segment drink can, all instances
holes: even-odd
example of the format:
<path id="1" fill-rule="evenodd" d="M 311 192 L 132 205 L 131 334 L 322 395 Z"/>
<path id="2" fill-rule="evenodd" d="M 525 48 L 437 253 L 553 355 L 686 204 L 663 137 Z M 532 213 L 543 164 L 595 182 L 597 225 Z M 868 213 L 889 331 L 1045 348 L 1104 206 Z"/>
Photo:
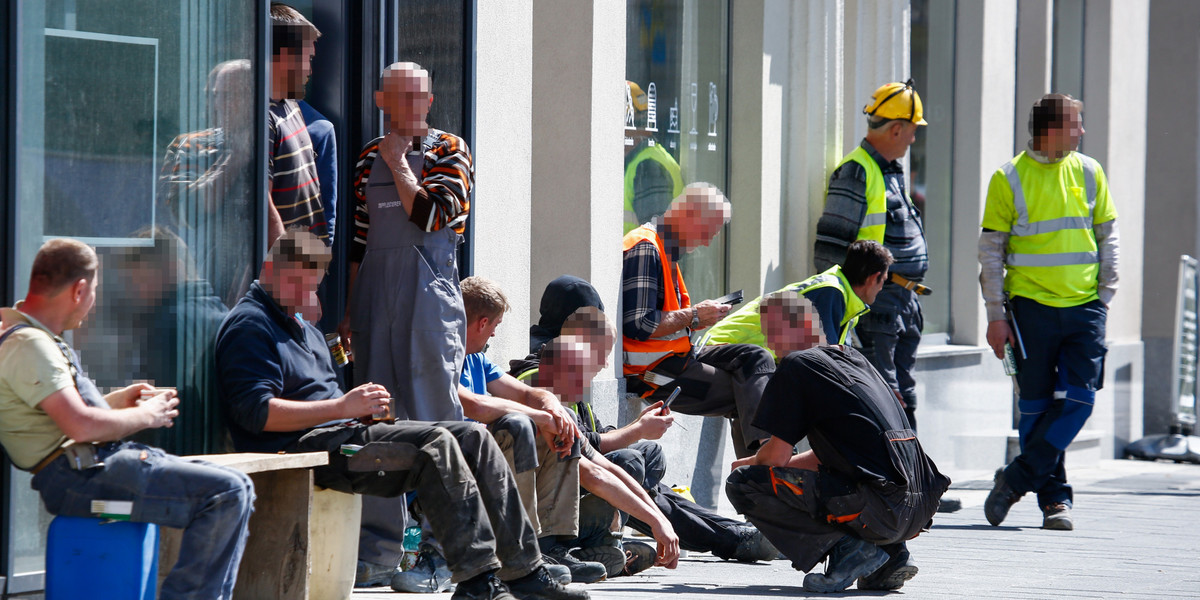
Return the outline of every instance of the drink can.
<path id="1" fill-rule="evenodd" d="M 336 333 L 325 334 L 325 340 L 335 364 L 340 367 L 346 367 L 349 361 L 348 353 L 345 350 L 340 335 Z"/>

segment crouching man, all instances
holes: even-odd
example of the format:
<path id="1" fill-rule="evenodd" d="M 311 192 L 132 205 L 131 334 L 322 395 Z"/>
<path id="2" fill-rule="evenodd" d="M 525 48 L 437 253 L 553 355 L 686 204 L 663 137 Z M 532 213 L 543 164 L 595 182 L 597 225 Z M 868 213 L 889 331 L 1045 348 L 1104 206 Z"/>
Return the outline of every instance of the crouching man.
<path id="1" fill-rule="evenodd" d="M 174 391 L 157 391 L 148 384 L 136 384 L 102 395 L 78 364 L 74 353 L 61 337 L 65 331 L 78 328 L 95 304 L 100 265 L 94 249 L 75 240 L 57 239 L 46 242 L 35 256 L 26 300 L 0 312 L 0 442 L 16 466 L 33 474 L 32 487 L 39 491 L 47 510 L 54 515 L 91 517 L 93 499 L 133 501 L 131 520 L 184 529 L 178 561 L 162 583 L 159 597 L 165 600 L 183 598 L 231 599 L 255 495 L 249 477 L 230 468 L 171 456 L 156 448 L 120 440 L 141 430 L 171 426 L 179 413 Z"/>
<path id="2" fill-rule="evenodd" d="M 869 362 L 851 346 L 818 344 L 817 313 L 807 300 L 790 294 L 764 300 L 764 306 L 787 313 L 790 354 L 782 352 L 783 344 L 772 346 L 783 358 L 765 390 L 754 424 L 773 435 L 754 456 L 736 461 L 725 488 L 732 505 L 756 525 L 798 570 L 808 571 L 828 555 L 826 573 L 809 573 L 802 584 L 807 591 L 823 593 L 840 592 L 858 580 L 859 589 L 892 590 L 899 588 L 918 571 L 903 543 L 927 528 L 949 481 L 924 453 L 893 391 Z M 793 456 L 793 445 L 807 437 L 814 451 Z M 769 345 L 777 327 L 765 327 Z"/>
<path id="3" fill-rule="evenodd" d="M 308 321 L 318 308 L 316 291 L 331 257 L 329 249 L 310 232 L 285 232 L 272 247 L 258 280 L 230 312 L 217 335 L 217 364 L 220 389 L 230 419 L 233 443 L 240 451 L 329 452 L 330 464 L 315 470 L 315 483 L 337 491 L 392 497 L 416 490 L 433 532 L 442 543 L 456 587 L 453 599 L 587 599 L 587 592 L 567 589 L 552 579 L 543 566 L 534 531 L 523 512 L 515 482 L 499 448 L 481 425 L 467 422 L 359 422 L 385 412 L 391 403 L 385 387 L 367 382 L 345 394 L 341 393 L 322 333 Z"/>

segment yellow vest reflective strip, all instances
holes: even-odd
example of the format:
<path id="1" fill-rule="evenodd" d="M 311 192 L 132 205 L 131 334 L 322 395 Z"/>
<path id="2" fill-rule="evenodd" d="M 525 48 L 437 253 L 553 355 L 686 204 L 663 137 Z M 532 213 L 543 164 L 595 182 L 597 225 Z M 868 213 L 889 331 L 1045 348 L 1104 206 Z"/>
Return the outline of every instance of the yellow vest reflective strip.
<path id="1" fill-rule="evenodd" d="M 866 176 L 866 188 L 865 192 L 867 207 L 856 240 L 872 240 L 882 244 L 884 240 L 884 232 L 887 220 L 886 188 L 880 166 L 870 154 L 860 145 L 839 163 L 838 168 L 850 161 L 856 162 L 864 168 Z"/>
<path id="2" fill-rule="evenodd" d="M 1021 249 L 1024 243 L 1018 238 L 1061 231 L 1082 230 L 1091 235 L 1097 194 L 1096 163 L 1089 157 L 1076 153 L 1083 171 L 1086 193 L 1087 216 L 1066 216 L 1034 222 L 1029 221 L 1028 209 L 1015 160 L 1001 166 L 1013 195 L 1013 205 L 1018 218 L 1010 230 L 1011 236 L 1009 250 Z M 1064 266 L 1098 264 L 1100 256 L 1096 250 L 1049 253 L 1013 252 L 1006 255 L 1006 263 L 1011 266 L 1034 267 L 1059 267 Z M 1025 160 L 1035 160 L 1027 156 Z"/>
<path id="3" fill-rule="evenodd" d="M 692 347 L 687 327 L 661 337 L 638 340 L 623 335 L 623 371 L 625 375 L 642 375 L 667 356 L 689 353 Z M 643 241 L 647 241 L 653 244 L 657 250 L 663 271 L 661 275 L 664 283 L 664 305 L 660 310 L 667 312 L 691 307 L 689 295 L 677 263 L 670 261 L 661 238 L 657 234 L 656 230 L 647 225 L 636 228 L 627 234 L 623 240 L 623 251 L 627 251 Z M 678 295 L 676 291 L 676 280 L 678 284 Z"/>
<path id="4" fill-rule="evenodd" d="M 672 176 L 672 198 L 678 197 L 682 193 L 684 185 L 682 181 L 679 165 L 666 149 L 657 144 L 640 149 L 635 156 L 626 167 L 624 178 L 624 234 L 629 232 L 641 225 L 633 206 L 633 199 L 636 194 L 635 183 L 637 168 L 640 163 L 646 160 L 653 160 L 661 165 Z"/>
<path id="5" fill-rule="evenodd" d="M 838 344 L 845 344 L 850 332 L 854 327 L 861 315 L 869 312 L 869 308 L 856 296 L 840 267 L 836 265 L 826 271 L 810 278 L 796 285 L 795 291 L 802 294 L 809 291 L 827 287 L 835 287 L 841 292 L 845 306 L 839 325 Z"/>

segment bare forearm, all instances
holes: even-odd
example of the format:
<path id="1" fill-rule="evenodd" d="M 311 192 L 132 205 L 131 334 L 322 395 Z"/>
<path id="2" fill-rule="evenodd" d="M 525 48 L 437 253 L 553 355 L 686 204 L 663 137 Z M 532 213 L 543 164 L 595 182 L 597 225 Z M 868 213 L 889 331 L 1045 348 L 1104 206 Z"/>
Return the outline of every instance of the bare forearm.
<path id="1" fill-rule="evenodd" d="M 476 394 L 461 386 L 459 386 L 459 399 L 466 417 L 485 424 L 491 423 L 507 414 L 513 413 L 526 415 L 538 422 L 541 411 L 517 402 L 493 396 L 487 396 Z"/>
<path id="2" fill-rule="evenodd" d="M 307 429 L 320 424 L 341 419 L 353 418 L 358 415 L 345 415 L 338 399 L 315 401 L 296 401 L 277 398 L 272 398 L 269 402 L 268 416 L 263 430 L 274 432 L 292 432 Z"/>
<path id="3" fill-rule="evenodd" d="M 609 503 L 614 507 L 654 527 L 660 526 L 666 519 L 641 487 L 623 471 L 615 466 L 610 469 L 586 458 L 580 461 L 580 484 L 584 489 Z M 601 455 L 595 459 L 607 462 Z"/>
<path id="4" fill-rule="evenodd" d="M 632 444 L 641 440 L 639 421 L 636 421 L 618 429 L 606 432 L 600 434 L 600 452 L 606 453 L 625 448 Z"/>
<path id="5" fill-rule="evenodd" d="M 153 418 L 144 411 L 135 408 L 108 410 L 87 407 L 83 414 L 83 418 L 79 419 L 71 431 L 64 431 L 71 439 L 77 442 L 103 442 L 116 441 L 153 426 Z"/>
<path id="6" fill-rule="evenodd" d="M 693 317 L 693 308 L 684 309 L 673 311 L 663 313 L 663 317 L 651 336 L 657 338 L 677 332 L 686 328 L 691 324 Z"/>
<path id="7" fill-rule="evenodd" d="M 267 235 L 268 247 L 272 246 L 277 239 L 283 235 L 284 229 L 283 223 L 280 215 L 273 201 L 273 198 L 269 198 L 268 205 L 268 226 Z"/>

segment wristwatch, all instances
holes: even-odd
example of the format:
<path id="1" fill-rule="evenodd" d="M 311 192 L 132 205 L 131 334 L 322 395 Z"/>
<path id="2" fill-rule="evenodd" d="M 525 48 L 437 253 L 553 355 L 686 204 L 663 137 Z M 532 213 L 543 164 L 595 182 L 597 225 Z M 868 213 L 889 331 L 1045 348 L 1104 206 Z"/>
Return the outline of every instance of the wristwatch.
<path id="1" fill-rule="evenodd" d="M 700 319 L 698 313 L 698 309 L 693 306 L 692 308 L 692 312 L 691 329 L 699 329 L 700 325 Z"/>

